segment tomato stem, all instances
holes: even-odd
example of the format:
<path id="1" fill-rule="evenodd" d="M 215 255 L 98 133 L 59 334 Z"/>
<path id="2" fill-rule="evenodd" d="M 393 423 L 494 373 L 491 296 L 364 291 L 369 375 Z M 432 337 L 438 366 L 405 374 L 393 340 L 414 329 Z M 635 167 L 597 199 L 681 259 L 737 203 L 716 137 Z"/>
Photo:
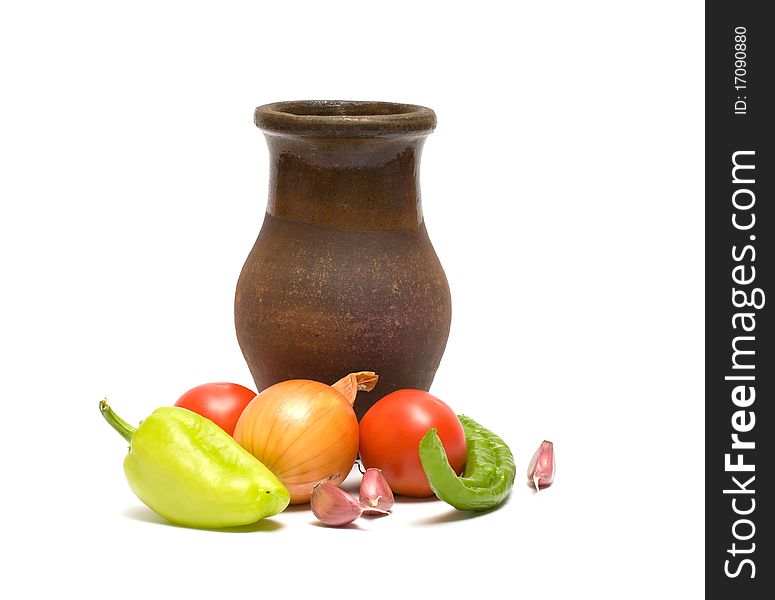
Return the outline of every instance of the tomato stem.
<path id="1" fill-rule="evenodd" d="M 126 422 L 117 415 L 108 404 L 106 398 L 99 402 L 99 408 L 102 415 L 109 424 L 126 440 L 130 442 L 136 430 L 136 428 Z"/>

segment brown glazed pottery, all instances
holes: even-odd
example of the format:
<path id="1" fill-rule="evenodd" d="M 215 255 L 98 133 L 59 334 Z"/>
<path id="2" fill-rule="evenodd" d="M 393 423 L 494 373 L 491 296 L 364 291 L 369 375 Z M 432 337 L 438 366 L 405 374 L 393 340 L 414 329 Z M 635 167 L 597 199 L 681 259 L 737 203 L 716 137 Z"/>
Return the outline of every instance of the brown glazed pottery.
<path id="1" fill-rule="evenodd" d="M 255 123 L 265 133 L 270 155 L 270 183 L 267 209 L 262 228 L 242 270 L 236 289 L 235 318 L 238 341 L 259 391 L 282 380 L 301 378 L 333 383 L 348 373 L 367 370 L 377 372 L 381 378 L 372 392 L 359 392 L 355 407 L 359 419 L 379 398 L 402 387 L 429 390 L 446 345 L 451 320 L 451 303 L 447 279 L 427 234 L 420 201 L 419 166 L 424 139 L 435 129 L 436 114 L 426 107 L 384 102 L 336 101 L 294 101 L 264 105 L 255 110 Z"/>

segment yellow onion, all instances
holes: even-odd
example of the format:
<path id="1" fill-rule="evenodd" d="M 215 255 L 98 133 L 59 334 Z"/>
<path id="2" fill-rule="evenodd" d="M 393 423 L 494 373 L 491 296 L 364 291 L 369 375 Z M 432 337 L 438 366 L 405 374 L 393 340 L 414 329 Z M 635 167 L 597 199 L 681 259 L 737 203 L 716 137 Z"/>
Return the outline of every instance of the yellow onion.
<path id="1" fill-rule="evenodd" d="M 278 383 L 264 390 L 254 398 L 241 414 L 234 432 L 234 439 L 273 472 L 290 493 L 292 504 L 309 502 L 315 484 L 326 481 L 338 486 L 349 473 L 357 456 L 359 441 L 357 419 L 352 407 L 358 390 L 370 391 L 375 386 L 378 378 L 373 372 L 351 373 L 332 385 L 310 380 L 290 380 Z"/>

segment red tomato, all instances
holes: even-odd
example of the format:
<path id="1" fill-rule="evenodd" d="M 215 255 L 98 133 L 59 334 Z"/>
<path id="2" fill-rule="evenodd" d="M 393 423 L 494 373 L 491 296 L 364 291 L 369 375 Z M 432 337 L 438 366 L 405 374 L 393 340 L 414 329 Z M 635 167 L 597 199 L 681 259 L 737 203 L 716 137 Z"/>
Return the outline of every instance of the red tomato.
<path id="1" fill-rule="evenodd" d="M 182 395 L 175 404 L 175 406 L 186 408 L 213 421 L 228 433 L 233 435 L 237 421 L 245 408 L 257 394 L 251 390 L 238 384 L 230 383 L 207 383 L 193 388 Z"/>
<path id="2" fill-rule="evenodd" d="M 402 389 L 389 394 L 378 401 L 363 417 L 360 423 L 360 456 L 365 468 L 379 468 L 393 491 L 407 496 L 424 497 L 433 495 L 419 457 L 419 443 L 429 429 L 435 427 L 447 453 L 450 464 L 457 474 L 462 473 L 466 460 L 466 443 L 464 430 L 453 410 L 442 401 L 425 391 L 409 389 Z"/>

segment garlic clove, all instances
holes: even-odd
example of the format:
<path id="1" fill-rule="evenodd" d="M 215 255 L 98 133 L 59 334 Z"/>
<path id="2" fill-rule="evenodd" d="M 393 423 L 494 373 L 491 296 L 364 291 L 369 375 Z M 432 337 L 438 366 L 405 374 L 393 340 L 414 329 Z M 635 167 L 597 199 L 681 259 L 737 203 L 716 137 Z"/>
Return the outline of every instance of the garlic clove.
<path id="1" fill-rule="evenodd" d="M 546 488 L 552 485 L 555 472 L 555 461 L 554 457 L 553 442 L 544 440 L 535 453 L 529 465 L 527 474 L 528 484 L 534 487 L 536 491 Z"/>
<path id="2" fill-rule="evenodd" d="M 332 483 L 325 481 L 316 484 L 313 488 L 310 502 L 313 514 L 324 524 L 336 527 L 343 526 L 353 522 L 367 510 L 376 511 L 380 514 L 390 514 L 386 511 L 369 507 L 358 500 L 354 497 Z"/>
<path id="3" fill-rule="evenodd" d="M 381 511 L 389 511 L 392 507 L 394 503 L 394 496 L 391 489 L 383 475 L 381 470 L 376 468 L 369 468 L 363 476 L 361 481 L 359 495 L 361 503 L 365 504 L 370 509 L 363 512 L 368 515 L 377 515 L 386 514 Z"/>
<path id="4" fill-rule="evenodd" d="M 324 524 L 332 526 L 341 526 L 351 523 L 357 519 L 363 512 L 359 502 L 353 497 L 329 482 L 319 482 L 313 488 L 311 499 L 311 508 L 314 515 Z"/>

